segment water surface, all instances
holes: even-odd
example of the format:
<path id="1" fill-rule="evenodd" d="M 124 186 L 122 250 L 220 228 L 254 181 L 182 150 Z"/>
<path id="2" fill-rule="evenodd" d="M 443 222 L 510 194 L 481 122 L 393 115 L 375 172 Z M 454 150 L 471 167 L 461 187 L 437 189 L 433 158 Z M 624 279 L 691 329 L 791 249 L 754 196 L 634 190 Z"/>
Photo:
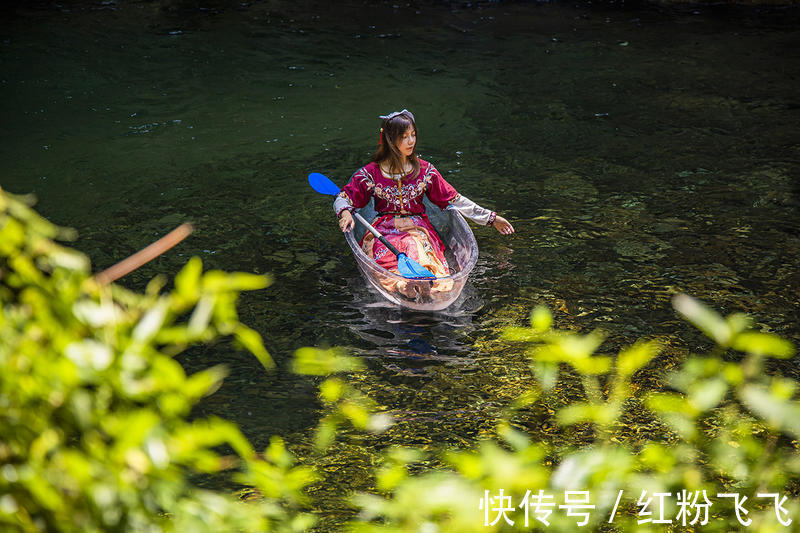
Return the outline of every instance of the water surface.
<path id="1" fill-rule="evenodd" d="M 496 340 L 502 326 L 523 323 L 535 303 L 553 308 L 558 326 L 583 330 L 602 327 L 610 334 L 604 350 L 612 351 L 645 335 L 669 342 L 657 366 L 667 368 L 708 343 L 675 317 L 668 298 L 685 291 L 726 312 L 749 311 L 760 327 L 799 341 L 800 252 L 798 171 L 800 167 L 797 12 L 691 8 L 603 8 L 590 5 L 517 3 L 402 5 L 344 2 L 297 5 L 280 1 L 191 10 L 159 8 L 160 4 L 89 4 L 24 12 L 3 21 L 0 49 L 0 184 L 9 191 L 36 194 L 42 215 L 81 232 L 75 246 L 87 253 L 99 271 L 190 219 L 197 233 L 173 251 L 124 280 L 139 289 L 156 273 L 174 274 L 190 256 L 199 255 L 208 267 L 272 273 L 275 285 L 242 298 L 241 319 L 261 332 L 281 368 L 265 374 L 254 359 L 223 344 L 190 351 L 180 359 L 190 371 L 223 361 L 232 372 L 223 388 L 204 402 L 200 411 L 235 419 L 258 447 L 276 433 L 286 435 L 297 454 L 304 455 L 317 412 L 314 381 L 292 376 L 285 368 L 293 350 L 304 345 L 341 345 L 366 358 L 369 370 L 351 378 L 399 422 L 388 434 L 370 441 L 343 441 L 322 461 L 327 480 L 314 491 L 325 524 L 337 524 L 348 512 L 339 499 L 347 487 L 367 488 L 377 449 L 387 445 L 464 445 L 493 432 L 493 418 L 531 379 L 522 353 Z M 443 314 L 409 313 L 384 305 L 364 287 L 328 205 L 305 185 L 306 174 L 319 170 L 342 184 L 374 151 L 380 114 L 407 107 L 418 117 L 420 150 L 461 193 L 506 215 L 518 230 L 511 239 L 476 226 L 481 257 L 461 302 Z M 536 437 L 558 441 L 576 437 L 556 431 L 545 412 L 531 430 Z M 644 386 L 660 386 L 657 375 Z"/>

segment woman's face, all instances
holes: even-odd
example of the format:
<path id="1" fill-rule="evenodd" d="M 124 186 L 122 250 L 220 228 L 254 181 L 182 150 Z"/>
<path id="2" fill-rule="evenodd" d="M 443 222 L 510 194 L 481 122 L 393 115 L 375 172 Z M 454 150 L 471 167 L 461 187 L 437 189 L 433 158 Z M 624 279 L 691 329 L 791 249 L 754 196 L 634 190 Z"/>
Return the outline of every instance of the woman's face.
<path id="1" fill-rule="evenodd" d="M 400 152 L 403 156 L 408 157 L 413 153 L 416 143 L 416 131 L 411 125 L 404 133 L 401 138 L 397 139 L 396 146 Z"/>

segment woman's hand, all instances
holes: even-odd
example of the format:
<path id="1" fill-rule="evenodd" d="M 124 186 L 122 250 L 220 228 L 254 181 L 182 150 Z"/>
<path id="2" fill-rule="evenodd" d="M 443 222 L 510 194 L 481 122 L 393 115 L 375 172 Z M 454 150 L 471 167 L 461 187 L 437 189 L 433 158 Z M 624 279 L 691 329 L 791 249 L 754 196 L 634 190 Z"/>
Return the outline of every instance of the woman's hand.
<path id="1" fill-rule="evenodd" d="M 492 225 L 496 230 L 502 234 L 507 235 L 511 234 L 515 231 L 513 227 L 503 216 L 497 215 L 495 220 Z"/>
<path id="2" fill-rule="evenodd" d="M 355 222 L 351 213 L 349 210 L 344 210 L 341 214 L 338 221 L 340 229 L 344 232 L 350 231 L 355 227 Z"/>

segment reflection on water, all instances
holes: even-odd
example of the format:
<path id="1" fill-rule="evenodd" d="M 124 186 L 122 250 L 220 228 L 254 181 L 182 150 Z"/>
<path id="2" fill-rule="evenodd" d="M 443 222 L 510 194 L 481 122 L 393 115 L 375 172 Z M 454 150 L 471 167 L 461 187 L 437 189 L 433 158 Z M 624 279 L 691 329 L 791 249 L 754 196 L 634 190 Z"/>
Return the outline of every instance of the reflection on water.
<path id="1" fill-rule="evenodd" d="M 315 380 L 293 376 L 285 368 L 292 351 L 304 345 L 344 346 L 367 359 L 367 371 L 350 377 L 399 423 L 384 436 L 341 442 L 322 466 L 327 478 L 314 494 L 326 524 L 337 524 L 348 511 L 338 500 L 347 489 L 369 487 L 367 470 L 385 445 L 468 445 L 472 438 L 493 434 L 493 417 L 531 382 L 524 355 L 497 340 L 502 326 L 523 323 L 534 304 L 549 305 L 559 326 L 583 330 L 601 327 L 610 335 L 602 350 L 611 352 L 641 336 L 662 338 L 668 347 L 655 366 L 666 369 L 706 343 L 670 310 L 669 297 L 682 290 L 710 302 L 723 312 L 752 312 L 758 326 L 800 341 L 796 314 L 800 300 L 800 209 L 797 81 L 799 77 L 797 12 L 695 7 L 680 9 L 517 3 L 398 6 L 343 2 L 302 5 L 278 1 L 199 11 L 160 10 L 154 2 L 46 9 L 3 20 L 0 52 L 0 184 L 11 192 L 36 192 L 39 211 L 55 222 L 79 229 L 77 247 L 89 254 L 99 271 L 190 219 L 198 230 L 178 248 L 124 280 L 139 289 L 156 273 L 175 273 L 190 255 L 200 256 L 208 268 L 274 273 L 274 286 L 242 298 L 241 319 L 261 332 L 281 369 L 266 375 L 252 358 L 221 345 L 190 351 L 180 360 L 190 371 L 224 361 L 231 371 L 224 387 L 203 402 L 202 411 L 235 419 L 258 447 L 280 432 L 303 457 L 318 411 Z M 370 158 L 382 113 L 407 107 L 418 117 L 421 151 L 462 194 L 509 217 L 518 233 L 506 239 L 489 228 L 473 227 L 482 255 L 459 302 L 442 313 L 420 314 L 385 305 L 366 288 L 331 213 L 330 202 L 306 187 L 307 173 L 319 170 L 340 184 Z M 549 413 L 557 406 L 541 405 L 529 426 L 532 436 L 553 442 L 581 439 L 556 427 Z M 662 386 L 658 373 L 641 377 L 642 388 Z M 798 374 L 791 361 L 783 371 Z"/>
<path id="2" fill-rule="evenodd" d="M 476 364 L 468 334 L 474 330 L 473 317 L 482 304 L 473 287 L 469 283 L 454 304 L 444 310 L 435 312 L 423 312 L 404 309 L 383 299 L 377 291 L 364 283 L 362 277 L 348 279 L 348 285 L 353 294 L 352 315 L 345 321 L 346 327 L 360 339 L 358 355 L 369 361 L 370 368 L 380 373 L 424 377 L 430 376 L 429 368 L 442 365 L 467 367 Z"/>

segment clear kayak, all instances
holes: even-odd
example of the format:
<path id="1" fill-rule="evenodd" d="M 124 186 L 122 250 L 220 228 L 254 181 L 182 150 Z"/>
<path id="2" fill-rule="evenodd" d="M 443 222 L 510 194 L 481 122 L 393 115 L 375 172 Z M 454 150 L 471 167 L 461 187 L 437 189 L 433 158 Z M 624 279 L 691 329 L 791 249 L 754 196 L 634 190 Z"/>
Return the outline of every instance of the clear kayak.
<path id="1" fill-rule="evenodd" d="M 359 269 L 366 281 L 386 299 L 403 307 L 418 310 L 435 311 L 445 309 L 458 299 L 478 259 L 478 246 L 471 229 L 465 219 L 456 210 L 442 210 L 430 203 L 425 199 L 428 218 L 446 246 L 445 254 L 452 274 L 432 280 L 412 280 L 380 267 L 361 248 L 359 244 L 367 229 L 358 223 L 353 231 L 345 233 L 345 238 L 352 251 Z M 370 222 L 376 217 L 372 203 L 358 211 Z"/>

